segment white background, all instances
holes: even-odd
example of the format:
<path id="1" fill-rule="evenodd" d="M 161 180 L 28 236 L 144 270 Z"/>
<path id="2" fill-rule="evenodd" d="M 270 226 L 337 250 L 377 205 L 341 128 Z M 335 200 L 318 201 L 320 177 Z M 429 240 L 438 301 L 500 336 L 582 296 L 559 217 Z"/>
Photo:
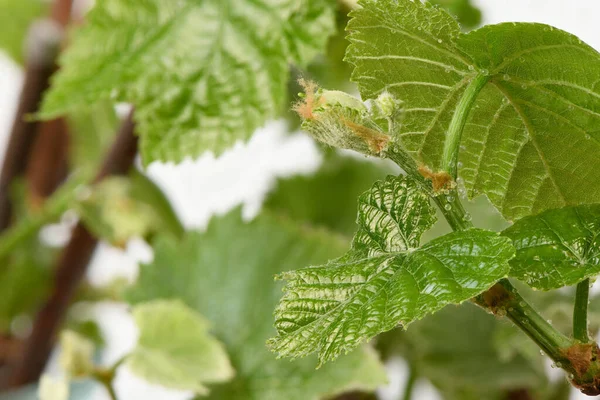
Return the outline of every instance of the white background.
<path id="1" fill-rule="evenodd" d="M 307 173 L 315 170 L 319 163 L 319 156 L 311 140 L 299 134 L 291 137 L 283 135 L 284 124 L 275 122 L 261 129 L 247 145 L 238 145 L 218 160 L 207 154 L 196 161 L 189 160 L 178 166 L 154 164 L 149 167 L 149 173 L 168 193 L 186 227 L 202 228 L 212 213 L 223 213 L 239 203 L 245 204 L 245 215 L 249 217 L 256 213 L 260 206 L 261 200 L 277 176 L 284 176 L 296 173 Z M 512 21 L 544 22 L 573 33 L 592 46 L 600 50 L 600 32 L 598 23 L 600 14 L 600 0 L 473 0 L 483 11 L 485 24 Z M 115 276 L 122 275 L 134 280 L 137 270 L 137 260 L 151 260 L 151 252 L 144 243 L 133 241 L 125 252 L 102 245 L 96 255 L 89 275 L 92 281 L 99 284 L 105 283 Z M 95 312 L 110 344 L 105 361 L 109 363 L 117 359 L 135 344 L 136 330 L 123 305 L 103 304 L 96 307 Z M 4 148 L 10 128 L 15 107 L 15 102 L 22 80 L 22 74 L 18 67 L 0 53 L 0 148 Z M 122 367 L 117 378 L 116 387 L 121 399 L 187 399 L 189 395 L 151 386 L 137 379 Z M 405 369 L 403 362 L 399 361 L 389 367 L 394 373 L 389 386 L 384 392 L 389 398 L 402 389 Z M 439 397 L 431 387 L 420 381 L 414 399 L 438 399 Z M 108 399 L 102 390 L 98 390 L 93 399 L 100 400 Z M 58 235 L 62 233 L 56 229 L 45 232 L 49 235 Z M 572 399 L 588 398 L 573 391 Z"/>

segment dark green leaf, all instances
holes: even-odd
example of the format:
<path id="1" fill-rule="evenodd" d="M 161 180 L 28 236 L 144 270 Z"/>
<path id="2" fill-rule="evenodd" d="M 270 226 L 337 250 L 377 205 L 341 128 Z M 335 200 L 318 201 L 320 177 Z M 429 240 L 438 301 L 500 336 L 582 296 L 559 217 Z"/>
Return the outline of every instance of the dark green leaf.
<path id="1" fill-rule="evenodd" d="M 575 284 L 587 278 L 597 275 L 600 271 L 600 205 L 590 205 L 550 210 L 536 216 L 526 217 L 504 231 L 503 234 L 512 240 L 517 251 L 516 256 L 511 262 L 511 276 L 518 278 L 534 288 L 544 290 L 554 289 Z"/>

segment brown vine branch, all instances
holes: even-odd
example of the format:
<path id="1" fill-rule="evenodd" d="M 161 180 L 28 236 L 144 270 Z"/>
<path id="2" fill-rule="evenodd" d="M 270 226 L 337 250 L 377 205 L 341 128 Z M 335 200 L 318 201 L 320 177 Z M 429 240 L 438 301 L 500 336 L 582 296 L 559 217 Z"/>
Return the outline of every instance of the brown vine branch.
<path id="1" fill-rule="evenodd" d="M 29 33 L 26 58 L 26 66 L 23 85 L 16 114 L 6 150 L 0 178 L 0 233 L 10 225 L 12 216 L 12 206 L 10 196 L 10 186 L 13 180 L 25 172 L 37 132 L 38 122 L 27 120 L 27 116 L 37 112 L 44 90 L 48 87 L 49 79 L 55 68 L 55 62 L 62 37 L 62 32 L 55 23 L 44 19 L 33 25 Z"/>
<path id="2" fill-rule="evenodd" d="M 52 349 L 65 314 L 85 273 L 90 260 L 96 247 L 97 240 L 80 222 L 74 229 L 71 239 L 57 263 L 54 276 L 54 285 L 47 302 L 38 313 L 33 325 L 32 333 L 25 343 L 24 353 L 12 372 L 6 384 L 9 387 L 17 387 L 37 380 L 42 373 Z M 103 164 L 94 181 L 97 182 L 110 175 L 125 175 L 133 165 L 137 149 L 137 138 L 134 134 L 134 124 L 131 114 L 123 124 Z"/>

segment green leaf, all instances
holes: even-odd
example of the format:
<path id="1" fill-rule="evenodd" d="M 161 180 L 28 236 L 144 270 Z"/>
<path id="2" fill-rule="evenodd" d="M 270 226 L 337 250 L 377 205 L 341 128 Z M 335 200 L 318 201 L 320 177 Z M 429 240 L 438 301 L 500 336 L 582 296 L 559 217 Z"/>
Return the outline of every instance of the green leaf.
<path id="1" fill-rule="evenodd" d="M 38 396 L 39 400 L 69 400 L 69 386 L 68 381 L 63 378 L 53 378 L 46 374 L 41 376 L 38 392 Z"/>
<path id="2" fill-rule="evenodd" d="M 134 171 L 130 177 L 110 177 L 95 185 L 91 190 L 91 194 L 85 199 L 75 204 L 76 208 L 86 226 L 98 236 L 117 246 L 124 246 L 129 239 L 136 236 L 145 237 L 158 232 L 170 233 L 179 236 L 183 236 L 183 228 L 173 210 L 164 195 L 157 186 L 141 173 Z"/>
<path id="3" fill-rule="evenodd" d="M 202 316 L 179 301 L 174 300 L 168 301 L 157 300 L 136 305 L 132 312 L 140 333 L 138 344 L 127 358 L 126 364 L 131 371 L 149 381 L 168 387 L 185 390 L 191 390 L 197 393 L 209 394 L 205 384 L 229 381 L 235 374 L 223 345 L 209 334 L 210 324 Z"/>
<path id="4" fill-rule="evenodd" d="M 466 303 L 458 307 L 449 306 L 437 313 L 413 324 L 409 330 L 394 329 L 378 338 L 378 348 L 388 357 L 401 354 L 415 368 L 419 376 L 430 380 L 447 399 L 506 399 L 506 391 L 518 389 L 537 389 L 545 387 L 547 383 L 544 371 L 544 360 L 539 354 L 539 350 L 535 350 L 536 358 L 535 362 L 517 351 L 507 356 L 503 355 L 497 346 L 495 338 L 499 331 L 509 330 L 517 336 L 521 336 L 516 328 L 506 321 L 495 318 L 472 304 Z M 466 327 L 461 330 L 456 327 Z"/>
<path id="5" fill-rule="evenodd" d="M 133 303 L 158 298 L 170 299 L 179 298 L 211 321 L 215 336 L 225 344 L 237 373 L 231 384 L 212 388 L 212 399 L 315 400 L 351 389 L 373 389 L 385 381 L 385 374 L 376 356 L 368 350 L 353 353 L 317 371 L 315 359 L 300 360 L 291 363 L 285 360 L 278 360 L 265 348 L 265 340 L 274 333 L 270 317 L 281 293 L 281 287 L 273 282 L 273 274 L 337 256 L 343 252 L 347 242 L 325 231 L 313 231 L 265 213 L 248 223 L 242 222 L 239 209 L 223 217 L 213 218 L 205 233 L 189 233 L 181 243 L 169 238 L 162 238 L 155 243 L 155 261 L 141 268 L 138 282 L 128 294 Z"/>
<path id="6" fill-rule="evenodd" d="M 358 201 L 358 221 L 359 229 L 353 241 L 353 250 L 371 256 L 389 253 L 406 252 L 418 248 L 422 234 L 434 225 L 437 219 L 435 214 L 435 210 L 429 202 L 429 197 L 414 181 L 407 177 L 398 177 L 388 176 L 385 181 L 376 182 L 371 189 L 362 194 Z"/>
<path id="7" fill-rule="evenodd" d="M 447 234 L 416 249 L 421 233 L 434 223 L 433 211 L 426 195 L 419 191 L 415 182 L 405 177 L 390 178 L 377 184 L 360 198 L 358 223 L 360 227 L 350 252 L 345 256 L 321 266 L 281 273 L 280 278 L 287 280 L 286 292 L 275 312 L 278 336 L 270 340 L 271 348 L 283 356 L 300 357 L 317 351 L 321 363 L 334 359 L 342 353 L 350 351 L 365 340 L 400 324 L 405 326 L 452 303 L 460 303 L 482 292 L 507 275 L 509 269 L 508 260 L 515 254 L 509 240 L 492 232 L 475 229 Z"/>
<path id="8" fill-rule="evenodd" d="M 544 290 L 554 289 L 574 284 L 600 273 L 600 205 L 590 205 L 588 206 L 568 207 L 544 212 L 538 215 L 524 218 L 505 230 L 503 234 L 512 240 L 517 251 L 516 256 L 511 262 L 511 276 L 523 281 L 533 288 Z"/>
<path id="9" fill-rule="evenodd" d="M 491 25 L 463 35 L 456 21 L 444 11 L 419 1 L 403 0 L 364 0 L 362 8 L 355 11 L 349 25 L 351 43 L 346 59 L 354 65 L 353 80 L 358 83 L 363 98 L 374 98 L 386 91 L 403 101 L 405 108 L 402 128 L 396 138 L 421 162 L 434 171 L 441 169 L 442 148 L 447 130 L 467 87 L 477 78 L 485 77 L 487 83 L 477 95 L 464 129 L 459 157 L 459 173 L 471 197 L 484 192 L 506 218 L 511 220 L 557 207 L 597 202 L 600 197 L 600 180 L 596 179 L 595 171 L 600 170 L 600 87 L 596 83 L 600 70 L 600 55 L 573 35 L 546 25 L 528 23 Z"/>
<path id="10" fill-rule="evenodd" d="M 61 59 L 61 68 L 44 102 L 41 116 L 50 118 L 106 98 L 133 103 L 136 107 L 135 116 L 143 160 L 146 164 L 154 160 L 180 161 L 187 156 L 196 156 L 209 149 L 218 154 L 240 139 L 245 140 L 269 118 L 275 117 L 283 109 L 290 63 L 304 65 L 325 47 L 327 38 L 335 31 L 333 2 L 326 0 L 226 0 L 180 0 L 174 1 L 100 0 L 89 14 L 87 24 L 77 31 L 69 48 Z"/>
<path id="11" fill-rule="evenodd" d="M 350 237 L 356 232 L 356 211 L 358 204 L 357 198 L 375 182 L 393 171 L 390 165 L 382 165 L 336 154 L 327 155 L 319 170 L 312 176 L 295 176 L 291 178 L 278 180 L 275 190 L 270 194 L 265 202 L 264 207 L 303 223 L 309 223 L 314 225 L 322 226 Z"/>
<path id="12" fill-rule="evenodd" d="M 89 108 L 83 108 L 74 113 L 70 113 L 67 119 L 69 124 L 70 142 L 70 163 L 72 169 L 80 168 L 91 174 L 97 171 L 117 132 L 119 120 L 111 103 L 107 101 L 103 101 Z"/>
<path id="13" fill-rule="evenodd" d="M 94 370 L 93 358 L 95 349 L 94 343 L 90 340 L 76 332 L 70 330 L 66 330 L 60 333 L 60 343 L 61 351 L 59 361 L 61 368 L 67 373 L 69 377 L 76 378 L 85 377 L 91 375 Z"/>
<path id="14" fill-rule="evenodd" d="M 1 28 L 0 41 L 0 49 L 4 50 L 12 59 L 21 64 L 24 60 L 25 42 L 30 25 L 36 19 L 43 16 L 47 9 L 47 2 L 40 0 L 0 0 L 0 24 Z"/>

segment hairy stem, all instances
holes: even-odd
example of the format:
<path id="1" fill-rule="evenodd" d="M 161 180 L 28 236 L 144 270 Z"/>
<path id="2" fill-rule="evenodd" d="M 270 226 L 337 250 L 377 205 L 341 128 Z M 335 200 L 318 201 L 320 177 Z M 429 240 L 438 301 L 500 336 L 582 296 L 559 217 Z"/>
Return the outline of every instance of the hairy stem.
<path id="1" fill-rule="evenodd" d="M 590 282 L 588 278 L 577 285 L 573 316 L 573 337 L 582 343 L 588 343 L 590 340 L 588 332 L 587 313 Z"/>
<path id="2" fill-rule="evenodd" d="M 417 374 L 416 369 L 412 364 L 409 368 L 409 372 L 408 375 L 403 394 L 403 400 L 411 400 L 413 397 L 413 393 L 417 379 Z"/>
<path id="3" fill-rule="evenodd" d="M 448 129 L 444 144 L 442 165 L 443 169 L 447 172 L 456 180 L 457 176 L 457 163 L 459 151 L 459 145 L 466 121 L 473 105 L 478 95 L 489 79 L 487 75 L 480 73 L 470 82 L 458 103 Z"/>

